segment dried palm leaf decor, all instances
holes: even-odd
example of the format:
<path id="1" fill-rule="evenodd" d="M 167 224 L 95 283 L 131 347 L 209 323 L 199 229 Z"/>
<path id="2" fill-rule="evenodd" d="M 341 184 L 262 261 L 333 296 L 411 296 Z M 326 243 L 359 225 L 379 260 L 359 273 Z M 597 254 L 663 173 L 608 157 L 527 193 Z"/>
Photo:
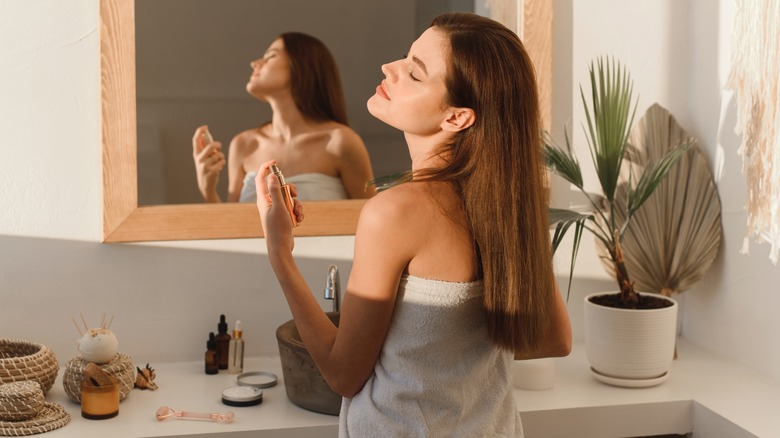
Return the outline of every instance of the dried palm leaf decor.
<path id="1" fill-rule="evenodd" d="M 705 274 L 717 254 L 722 239 L 721 205 L 716 186 L 708 161 L 695 143 L 670 170 L 644 204 L 634 213 L 623 236 L 622 243 L 625 263 L 638 290 L 670 296 L 688 289 Z M 631 163 L 629 172 L 622 175 L 614 210 L 618 223 L 625 223 L 628 179 L 636 180 L 636 173 L 641 174 L 647 165 L 657 160 L 673 148 L 684 143 L 693 143 L 693 139 L 686 133 L 669 112 L 655 103 L 634 126 L 628 139 L 628 152 L 625 158 Z M 599 252 L 605 269 L 614 275 L 614 265 L 611 261 L 606 247 L 597 240 Z"/>
<path id="2" fill-rule="evenodd" d="M 770 259 L 777 265 L 780 249 L 780 0 L 738 0 L 732 38 L 732 65 L 727 87 L 736 91 L 737 105 L 737 134 L 742 134 L 742 143 L 738 152 L 743 158 L 743 172 L 747 178 L 748 190 L 746 204 L 747 214 L 747 233 L 741 253 L 747 253 L 749 248 L 749 238 L 754 237 L 758 242 L 767 241 L 771 244 Z"/>

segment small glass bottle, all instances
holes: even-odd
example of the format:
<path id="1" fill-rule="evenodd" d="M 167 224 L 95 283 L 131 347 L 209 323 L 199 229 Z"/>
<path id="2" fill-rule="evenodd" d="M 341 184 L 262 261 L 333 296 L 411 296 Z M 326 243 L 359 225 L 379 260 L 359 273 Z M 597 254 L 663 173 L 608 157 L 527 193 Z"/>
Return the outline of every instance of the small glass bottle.
<path id="1" fill-rule="evenodd" d="M 217 358 L 216 341 L 214 333 L 210 332 L 209 336 L 209 340 L 207 342 L 207 350 L 205 353 L 205 374 L 217 374 L 219 371 L 219 366 Z"/>
<path id="2" fill-rule="evenodd" d="M 229 348 L 229 344 L 231 339 L 231 335 L 227 333 L 228 327 L 223 313 L 220 317 L 220 321 L 218 325 L 218 333 L 216 336 L 216 345 L 218 364 L 220 370 L 226 369 L 228 368 Z"/>
<path id="3" fill-rule="evenodd" d="M 229 354 L 228 373 L 233 374 L 238 374 L 243 372 L 244 346 L 244 341 L 242 337 L 241 321 L 237 320 L 234 327 L 233 336 L 229 344 Z"/>

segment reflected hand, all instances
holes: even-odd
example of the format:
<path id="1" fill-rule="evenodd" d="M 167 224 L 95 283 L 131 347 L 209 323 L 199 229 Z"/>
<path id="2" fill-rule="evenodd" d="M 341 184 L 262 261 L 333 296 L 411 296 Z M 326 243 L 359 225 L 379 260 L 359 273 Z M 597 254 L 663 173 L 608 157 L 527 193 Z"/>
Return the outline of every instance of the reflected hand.
<path id="1" fill-rule="evenodd" d="M 292 233 L 292 222 L 284 200 L 280 183 L 278 178 L 270 173 L 270 166 L 276 163 L 275 159 L 262 164 L 255 178 L 255 182 L 257 194 L 257 205 L 269 255 L 275 250 L 293 251 L 294 243 Z M 304 218 L 302 205 L 297 199 L 297 189 L 294 184 L 290 184 L 294 206 L 293 211 L 299 224 Z"/>
<path id="2" fill-rule="evenodd" d="M 220 174 L 226 163 L 224 154 L 221 150 L 221 143 L 216 141 L 207 144 L 205 140 L 205 134 L 208 128 L 204 125 L 197 128 L 192 139 L 193 153 L 193 158 L 195 163 L 198 187 L 205 201 L 210 202 L 219 202 L 219 198 L 217 194 L 217 186 Z"/>

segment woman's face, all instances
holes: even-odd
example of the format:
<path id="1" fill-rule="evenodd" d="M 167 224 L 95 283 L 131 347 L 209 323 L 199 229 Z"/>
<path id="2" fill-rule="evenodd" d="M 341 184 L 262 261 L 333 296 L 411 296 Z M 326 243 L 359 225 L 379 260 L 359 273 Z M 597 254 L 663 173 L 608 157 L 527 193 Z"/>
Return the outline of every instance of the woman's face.
<path id="1" fill-rule="evenodd" d="M 429 28 L 414 42 L 405 58 L 382 66 L 385 78 L 377 88 L 376 92 L 367 102 L 368 111 L 378 119 L 408 134 L 421 135 L 430 135 L 438 132 L 445 116 L 444 112 L 448 107 L 445 101 L 446 91 L 445 81 L 446 73 L 446 60 L 450 50 L 448 41 L 444 34 L 435 28 Z"/>
<path id="2" fill-rule="evenodd" d="M 280 91 L 289 91 L 290 85 L 290 65 L 288 56 L 285 50 L 283 40 L 279 38 L 274 41 L 268 48 L 262 58 L 255 60 L 250 63 L 253 71 L 246 86 L 247 91 L 252 95 L 261 99 L 279 92 Z"/>

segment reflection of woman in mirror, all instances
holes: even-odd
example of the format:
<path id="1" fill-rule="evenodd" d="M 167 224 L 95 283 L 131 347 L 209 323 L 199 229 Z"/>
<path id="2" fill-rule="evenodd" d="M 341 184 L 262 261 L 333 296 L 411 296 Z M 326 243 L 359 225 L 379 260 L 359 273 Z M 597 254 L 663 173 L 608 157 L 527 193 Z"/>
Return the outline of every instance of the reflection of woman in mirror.
<path id="1" fill-rule="evenodd" d="M 335 61 L 326 46 L 314 37 L 300 33 L 284 33 L 277 38 L 266 51 L 263 57 L 250 63 L 253 72 L 246 87 L 248 93 L 272 107 L 272 120 L 258 127 L 241 132 L 231 140 L 227 159 L 228 175 L 228 202 L 252 202 L 256 200 L 254 177 L 261 163 L 274 158 L 284 171 L 287 181 L 296 185 L 299 200 L 366 198 L 374 193 L 373 187 L 366 188 L 366 183 L 373 178 L 369 157 L 362 139 L 348 126 L 342 88 Z M 207 126 L 201 126 L 195 132 L 193 139 L 193 152 L 199 189 L 206 202 L 221 202 L 216 188 L 220 174 L 226 163 L 220 142 L 206 143 Z"/>
<path id="2" fill-rule="evenodd" d="M 379 193 L 362 207 L 355 237 L 354 259 L 341 309 L 339 327 L 333 326 L 311 293 L 292 256 L 291 221 L 282 199 L 278 179 L 267 174 L 270 163 L 264 163 L 256 180 L 259 194 L 258 205 L 270 260 L 304 343 L 333 390 L 344 396 L 340 418 L 340 436 L 522 436 L 522 427 L 512 392 L 512 360 L 567 355 L 572 347 L 569 317 L 554 276 L 548 228 L 540 113 L 533 65 L 518 37 L 504 26 L 486 18 L 466 13 L 442 15 L 413 43 L 406 58 L 381 66 L 385 77 L 367 104 L 370 114 L 404 132 L 412 161 L 411 180 Z M 298 202 L 295 213 L 303 214 Z"/>

